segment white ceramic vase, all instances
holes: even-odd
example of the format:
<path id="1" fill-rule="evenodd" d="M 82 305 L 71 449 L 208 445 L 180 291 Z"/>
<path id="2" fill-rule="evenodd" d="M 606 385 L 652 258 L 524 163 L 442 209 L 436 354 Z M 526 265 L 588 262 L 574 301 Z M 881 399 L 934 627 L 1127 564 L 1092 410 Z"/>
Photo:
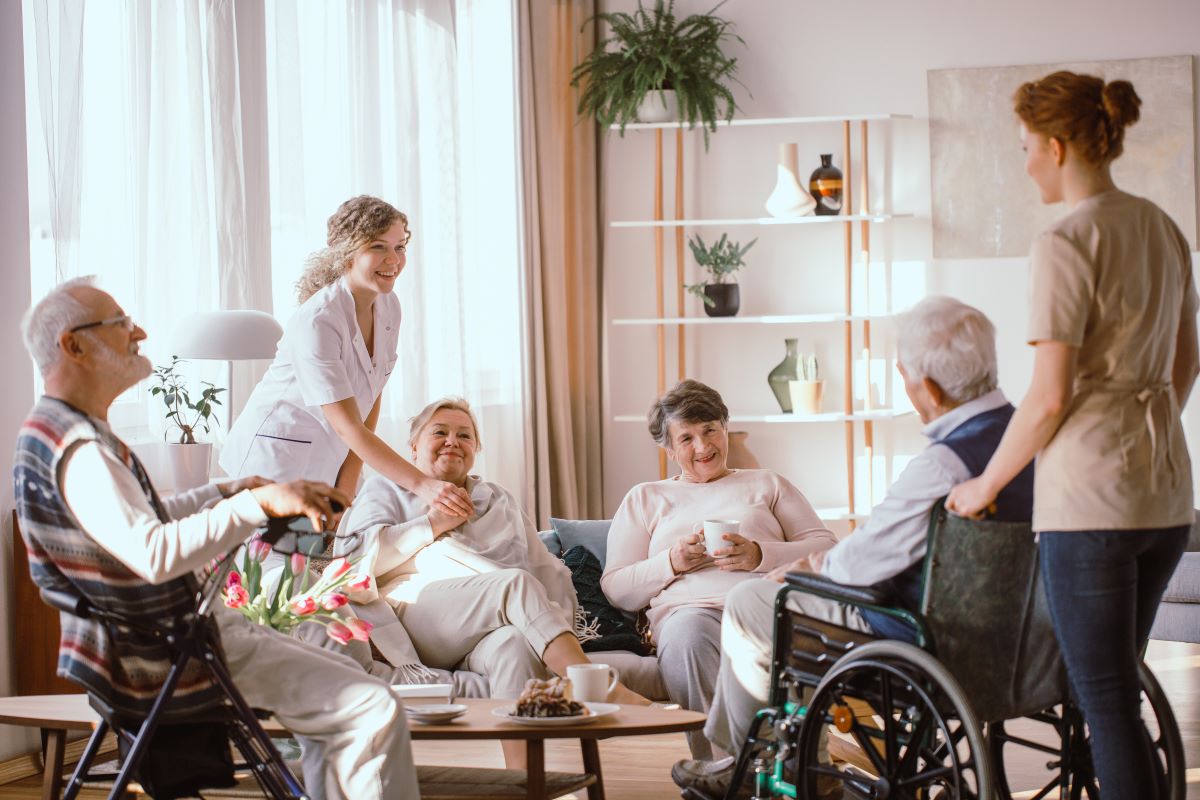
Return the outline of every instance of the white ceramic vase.
<path id="1" fill-rule="evenodd" d="M 812 214 L 816 207 L 816 203 L 810 194 L 802 187 L 797 178 L 798 160 L 798 146 L 794 143 L 779 145 L 779 153 L 776 185 L 765 203 L 765 208 L 770 215 L 778 218 L 802 216 Z"/>
<path id="2" fill-rule="evenodd" d="M 799 414 L 817 414 L 821 412 L 823 398 L 824 380 L 809 381 L 797 380 L 791 380 L 788 385 L 794 413 Z"/>
<path id="3" fill-rule="evenodd" d="M 659 123 L 676 121 L 678 117 L 678 104 L 676 92 L 672 90 L 651 90 L 643 99 L 637 109 L 636 116 L 638 121 L 644 123 Z"/>

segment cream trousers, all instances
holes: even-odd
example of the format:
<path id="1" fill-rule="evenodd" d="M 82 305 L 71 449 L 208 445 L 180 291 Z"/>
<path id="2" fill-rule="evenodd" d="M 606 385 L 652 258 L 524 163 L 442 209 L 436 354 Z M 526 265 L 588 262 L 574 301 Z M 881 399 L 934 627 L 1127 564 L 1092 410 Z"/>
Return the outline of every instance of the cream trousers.
<path id="1" fill-rule="evenodd" d="M 704 732 L 710 742 L 728 753 L 735 754 L 740 750 L 756 713 L 768 704 L 774 629 L 774 606 L 781 584 L 767 580 L 750 580 L 738 584 L 727 597 L 721 629 L 721 662 L 715 693 Z M 870 628 L 856 608 L 803 592 L 790 592 L 788 608 L 808 617 L 869 633 Z M 825 763 L 829 760 L 824 735 L 818 758 Z"/>
<path id="2" fill-rule="evenodd" d="M 549 674 L 540 658 L 551 641 L 572 628 L 561 612 L 551 604 L 541 583 L 525 570 L 510 568 L 484 573 L 433 581 L 423 587 L 415 601 L 402 604 L 396 611 L 424 665 L 444 669 L 464 669 L 483 674 L 488 680 L 493 698 L 516 698 L 529 678 L 546 678 Z"/>
<path id="3" fill-rule="evenodd" d="M 365 673 L 361 666 L 345 656 L 317 648 L 246 620 L 237 612 L 220 607 L 216 615 L 228 667 L 237 686 L 251 706 L 268 710 L 300 739 L 303 751 L 302 762 L 306 792 L 315 800 L 404 800 L 420 798 L 404 708 L 385 683 Z"/>

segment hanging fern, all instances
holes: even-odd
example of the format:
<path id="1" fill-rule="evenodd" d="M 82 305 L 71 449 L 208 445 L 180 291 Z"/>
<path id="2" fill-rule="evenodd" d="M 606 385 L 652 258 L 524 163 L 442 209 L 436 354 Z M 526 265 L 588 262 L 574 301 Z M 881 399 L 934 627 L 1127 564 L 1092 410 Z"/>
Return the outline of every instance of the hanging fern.
<path id="1" fill-rule="evenodd" d="M 730 39 L 745 44 L 732 30 L 732 23 L 712 15 L 724 1 L 707 14 L 694 14 L 678 21 L 673 10 L 674 0 L 656 0 L 649 11 L 640 2 L 635 13 L 614 12 L 597 14 L 588 21 L 600 20 L 608 25 L 609 34 L 572 72 L 572 86 L 584 86 L 578 105 L 579 115 L 591 115 L 604 127 L 619 123 L 622 136 L 626 125 L 635 120 L 638 106 L 651 91 L 674 90 L 677 96 L 680 119 L 691 127 L 702 124 L 707 149 L 709 131 L 715 132 L 717 119 L 732 120 L 738 107 L 726 81 L 740 82 L 734 76 L 738 59 L 726 56 L 721 49 L 722 42 Z"/>

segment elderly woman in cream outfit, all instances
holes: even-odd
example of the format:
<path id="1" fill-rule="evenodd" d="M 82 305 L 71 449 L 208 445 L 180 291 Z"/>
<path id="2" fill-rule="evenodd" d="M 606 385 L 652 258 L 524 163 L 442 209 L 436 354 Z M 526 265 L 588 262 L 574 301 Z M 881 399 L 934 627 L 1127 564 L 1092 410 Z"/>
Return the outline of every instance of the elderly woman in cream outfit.
<path id="1" fill-rule="evenodd" d="M 386 656 L 385 641 L 406 632 L 422 665 L 443 669 L 462 668 L 485 675 L 494 697 L 515 698 L 529 678 L 565 673 L 568 665 L 589 663 L 573 631 L 576 600 L 569 570 L 539 541 L 535 529 L 508 490 L 470 474 L 480 444 L 478 426 L 467 402 L 458 398 L 446 398 L 430 404 L 412 420 L 409 443 L 413 462 L 424 474 L 466 489 L 474 505 L 474 515 L 466 521 L 448 514 L 384 477 L 369 478 L 340 523 L 335 554 L 361 558 L 358 569 L 373 576 L 372 586 L 354 612 L 377 626 L 371 636 Z M 617 702 L 646 703 L 645 699 L 619 684 L 609 698 Z"/>

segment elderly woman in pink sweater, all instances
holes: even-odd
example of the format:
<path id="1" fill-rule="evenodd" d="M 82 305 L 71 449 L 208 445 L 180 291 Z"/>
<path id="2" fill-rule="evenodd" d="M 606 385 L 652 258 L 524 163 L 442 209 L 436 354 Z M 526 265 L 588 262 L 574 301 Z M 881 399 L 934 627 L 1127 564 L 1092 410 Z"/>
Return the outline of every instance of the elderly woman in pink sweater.
<path id="1" fill-rule="evenodd" d="M 646 608 L 665 684 L 672 700 L 689 709 L 708 712 L 719 667 L 720 629 L 725 597 L 737 583 L 765 575 L 769 570 L 833 546 L 836 538 L 822 523 L 806 498 L 785 478 L 769 470 L 732 470 L 726 464 L 728 449 L 728 411 L 718 392 L 700 382 L 685 379 L 655 401 L 648 415 L 650 434 L 680 468 L 679 476 L 637 485 L 626 495 L 611 525 L 602 589 L 614 605 L 630 612 Z M 701 528 L 704 520 L 738 520 L 740 532 L 724 534 L 724 546 L 707 553 Z M 712 758 L 711 747 L 698 731 L 688 737 L 694 758 Z"/>

